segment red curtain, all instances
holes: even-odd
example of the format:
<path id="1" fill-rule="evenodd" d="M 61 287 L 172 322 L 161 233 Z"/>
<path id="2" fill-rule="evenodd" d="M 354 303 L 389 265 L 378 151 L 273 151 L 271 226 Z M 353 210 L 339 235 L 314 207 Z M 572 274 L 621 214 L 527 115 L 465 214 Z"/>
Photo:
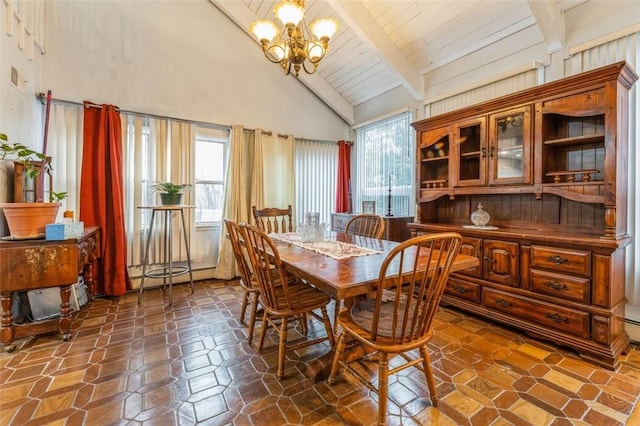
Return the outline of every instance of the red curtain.
<path id="1" fill-rule="evenodd" d="M 351 213 L 352 209 L 351 196 L 350 155 L 351 142 L 342 140 L 338 142 L 338 167 L 337 180 L 336 203 L 336 213 L 342 213 L 346 212 Z"/>
<path id="2" fill-rule="evenodd" d="M 110 105 L 97 106 L 84 102 L 84 113 L 83 152 L 80 192 L 80 218 L 86 226 L 99 226 L 101 230 L 101 264 L 97 275 L 98 281 L 97 293 L 102 293 L 112 297 L 124 294 L 131 286 L 126 264 L 126 242 L 124 218 L 122 139 L 120 115 L 117 107 Z"/>

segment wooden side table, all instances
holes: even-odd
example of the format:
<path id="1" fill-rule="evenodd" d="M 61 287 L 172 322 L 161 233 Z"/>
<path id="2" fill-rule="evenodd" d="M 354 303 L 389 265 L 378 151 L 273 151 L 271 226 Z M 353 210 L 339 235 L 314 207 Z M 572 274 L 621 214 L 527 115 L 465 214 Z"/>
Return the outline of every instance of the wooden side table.
<path id="1" fill-rule="evenodd" d="M 81 237 L 61 241 L 33 240 L 0 240 L 0 298 L 2 309 L 0 328 L 0 341 L 7 352 L 15 351 L 14 339 L 56 331 L 61 332 L 64 341 L 70 340 L 72 313 L 70 307 L 71 286 L 78 281 L 78 276 L 82 274 L 88 287 L 89 298 L 93 301 L 95 292 L 94 279 L 94 269 L 100 255 L 100 227 L 87 227 Z M 13 324 L 12 308 L 12 292 L 40 289 L 60 286 L 61 306 L 60 318 L 23 324 Z"/>
<path id="2" fill-rule="evenodd" d="M 169 292 L 169 305 L 172 306 L 172 289 L 173 277 L 182 275 L 188 273 L 190 278 L 191 293 L 194 294 L 193 279 L 190 257 L 189 243 L 184 216 L 185 210 L 192 209 L 196 206 L 188 205 L 160 205 L 158 206 L 139 206 L 138 209 L 150 209 L 152 212 L 150 222 L 149 232 L 147 237 L 143 265 L 141 283 L 139 288 L 138 301 L 140 305 L 145 279 L 146 278 L 163 278 L 163 289 L 165 288 L 168 280 Z M 157 212 L 164 216 L 163 243 L 162 251 L 163 255 L 162 267 L 147 270 L 149 257 L 149 249 L 154 226 L 155 218 Z M 183 232 L 182 233 L 184 240 L 187 257 L 187 265 L 174 265 L 173 259 L 172 222 L 172 212 L 179 212 Z"/>

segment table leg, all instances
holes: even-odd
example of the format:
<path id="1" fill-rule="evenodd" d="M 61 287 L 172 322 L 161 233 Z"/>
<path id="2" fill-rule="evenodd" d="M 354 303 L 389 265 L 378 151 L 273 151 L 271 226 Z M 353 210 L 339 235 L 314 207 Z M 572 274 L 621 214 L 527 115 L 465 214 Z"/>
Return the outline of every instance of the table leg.
<path id="1" fill-rule="evenodd" d="M 316 359 L 313 360 L 308 363 L 304 374 L 314 383 L 326 380 L 329 376 L 335 352 L 334 350 L 330 350 L 330 351 Z M 347 347 L 343 353 L 342 360 L 348 362 L 363 358 L 372 352 L 366 347 L 353 340 L 352 340 L 347 343 Z"/>
<path id="2" fill-rule="evenodd" d="M 13 321 L 11 307 L 12 309 L 12 292 L 2 292 L 0 295 L 2 310 L 0 326 L 0 341 L 3 345 L 7 353 L 8 352 L 13 352 L 16 347 L 12 342 L 13 340 Z"/>
<path id="3" fill-rule="evenodd" d="M 184 212 L 182 209 L 180 212 L 181 214 L 182 226 L 186 252 L 187 258 L 187 262 L 190 279 L 190 283 L 191 293 L 194 294 L 193 278 L 190 258 L 190 254 L 189 241 L 187 235 L 186 224 L 185 226 Z"/>
<path id="4" fill-rule="evenodd" d="M 165 238 L 164 242 L 166 251 L 168 248 L 168 268 L 169 290 L 169 306 L 172 306 L 172 282 L 173 272 L 172 245 L 171 241 L 172 231 L 172 224 L 171 211 L 167 209 L 166 214 Z M 165 264 L 167 260 L 165 257 Z"/>
<path id="5" fill-rule="evenodd" d="M 151 219 L 150 224 L 149 231 L 146 242 L 145 253 L 143 262 L 143 266 L 140 286 L 138 296 L 138 304 L 140 304 L 144 283 L 148 261 L 149 250 L 151 239 L 153 228 L 155 214 L 155 210 L 152 210 Z"/>
<path id="6" fill-rule="evenodd" d="M 92 260 L 87 264 L 83 267 L 82 274 L 85 283 L 87 288 L 88 297 L 90 301 L 95 301 L 95 264 L 96 260 Z"/>
<path id="7" fill-rule="evenodd" d="M 63 340 L 66 341 L 70 340 L 71 336 L 70 332 L 71 326 L 71 314 L 70 303 L 71 285 L 65 285 L 60 287 L 61 305 L 61 312 L 59 322 L 59 331 L 63 336 Z"/>

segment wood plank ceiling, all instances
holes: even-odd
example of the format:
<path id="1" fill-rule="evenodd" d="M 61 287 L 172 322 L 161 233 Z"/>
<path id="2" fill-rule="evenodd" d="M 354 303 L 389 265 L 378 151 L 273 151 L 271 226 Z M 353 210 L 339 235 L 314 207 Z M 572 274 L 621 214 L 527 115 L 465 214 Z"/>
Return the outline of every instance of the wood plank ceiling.
<path id="1" fill-rule="evenodd" d="M 348 122 L 353 125 L 353 107 L 401 86 L 418 102 L 424 97 L 424 74 L 533 26 L 538 26 L 539 42 L 546 42 L 548 51 L 552 52 L 562 47 L 564 31 L 562 12 L 586 0 L 394 0 L 306 0 L 306 23 L 321 17 L 334 17 L 339 23 L 339 30 L 331 40 L 328 55 L 320 64 L 316 74 L 309 76 L 301 72 L 300 77 L 303 83 Z M 251 23 L 258 19 L 275 20 L 272 10 L 279 1 L 265 0 L 209 0 L 247 32 Z"/>

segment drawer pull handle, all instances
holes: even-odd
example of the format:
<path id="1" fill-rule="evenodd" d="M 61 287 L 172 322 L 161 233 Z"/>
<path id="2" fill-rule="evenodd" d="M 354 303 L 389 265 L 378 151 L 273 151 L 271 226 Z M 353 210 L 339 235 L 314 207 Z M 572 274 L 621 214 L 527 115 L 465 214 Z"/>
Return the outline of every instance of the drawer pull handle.
<path id="1" fill-rule="evenodd" d="M 507 301 L 508 300 L 500 299 L 496 299 L 496 304 L 506 308 L 508 308 L 512 307 L 512 303 Z"/>
<path id="2" fill-rule="evenodd" d="M 557 256 L 549 256 L 547 259 L 548 261 L 553 263 L 557 265 L 561 265 L 562 264 L 567 263 L 570 261 L 566 258 L 564 258 L 560 256 L 556 255 Z"/>
<path id="3" fill-rule="evenodd" d="M 549 314 L 551 313 L 546 313 L 545 316 L 546 318 L 551 320 L 556 323 L 568 323 L 568 318 L 562 316 L 557 313 Z"/>
<path id="4" fill-rule="evenodd" d="M 561 291 L 562 290 L 567 290 L 568 286 L 565 284 L 558 281 L 549 281 L 545 284 L 549 287 L 555 290 Z"/>
<path id="5" fill-rule="evenodd" d="M 488 257 L 489 256 L 485 256 L 482 258 L 486 261 L 491 262 L 489 263 L 494 263 L 495 261 L 495 260 Z"/>
<path id="6" fill-rule="evenodd" d="M 462 294 L 467 292 L 467 288 L 464 287 L 459 285 L 457 285 L 453 287 L 455 291 Z"/>

